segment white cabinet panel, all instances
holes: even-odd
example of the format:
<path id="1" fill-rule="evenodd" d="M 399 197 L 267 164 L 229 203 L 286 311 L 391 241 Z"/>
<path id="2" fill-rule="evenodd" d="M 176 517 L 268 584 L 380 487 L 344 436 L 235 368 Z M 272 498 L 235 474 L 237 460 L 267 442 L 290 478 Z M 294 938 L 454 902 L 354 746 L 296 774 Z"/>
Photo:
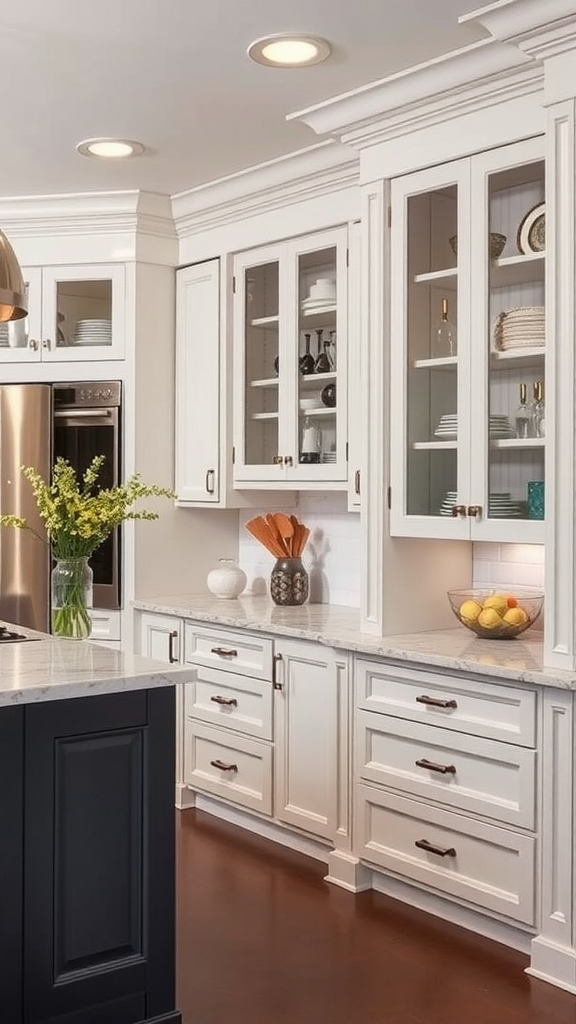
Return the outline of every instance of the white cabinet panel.
<path id="1" fill-rule="evenodd" d="M 535 838 L 524 835 L 369 787 L 361 785 L 359 789 L 358 843 L 361 854 L 370 862 L 444 893 L 470 902 L 529 925 L 534 924 L 535 914 Z"/>
<path id="2" fill-rule="evenodd" d="M 185 629 L 186 643 L 186 661 L 192 663 L 209 667 L 217 667 L 222 671 L 229 671 L 268 680 L 272 679 L 272 657 L 273 641 L 269 638 L 212 626 L 205 626 L 199 623 L 186 623 Z"/>
<path id="3" fill-rule="evenodd" d="M 140 634 L 141 654 L 156 660 L 174 663 L 183 661 L 182 639 L 183 635 L 183 624 L 180 618 L 143 612 L 140 617 Z"/>
<path id="4" fill-rule="evenodd" d="M 191 786 L 232 801 L 244 807 L 269 815 L 272 811 L 272 747 L 252 739 L 190 721 L 185 731 L 184 772 L 184 781 Z"/>
<path id="5" fill-rule="evenodd" d="M 186 690 L 185 706 L 187 716 L 221 728 L 227 728 L 266 740 L 272 740 L 272 687 L 270 681 L 263 681 L 232 673 L 200 666 L 196 669 L 195 681 L 187 685 Z"/>
<path id="6" fill-rule="evenodd" d="M 216 259 L 178 270 L 176 278 L 176 484 L 177 500 L 183 503 L 219 504 L 220 496 L 220 467 L 219 463 L 220 431 L 220 261 Z"/>

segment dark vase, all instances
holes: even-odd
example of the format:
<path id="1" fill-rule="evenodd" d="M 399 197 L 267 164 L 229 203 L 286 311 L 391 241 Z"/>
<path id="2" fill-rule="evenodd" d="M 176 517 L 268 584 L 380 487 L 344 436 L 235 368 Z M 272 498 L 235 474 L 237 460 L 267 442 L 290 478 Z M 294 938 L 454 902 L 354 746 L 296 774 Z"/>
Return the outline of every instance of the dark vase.
<path id="1" fill-rule="evenodd" d="M 292 558 L 288 557 L 278 559 L 273 568 L 271 575 L 270 593 L 273 601 L 276 605 L 291 606 L 302 605 L 307 600 L 309 593 L 309 579 L 308 574 L 300 557 Z"/>
<path id="2" fill-rule="evenodd" d="M 321 392 L 321 399 L 323 404 L 328 407 L 332 408 L 336 406 L 336 383 L 330 383 L 323 388 Z"/>

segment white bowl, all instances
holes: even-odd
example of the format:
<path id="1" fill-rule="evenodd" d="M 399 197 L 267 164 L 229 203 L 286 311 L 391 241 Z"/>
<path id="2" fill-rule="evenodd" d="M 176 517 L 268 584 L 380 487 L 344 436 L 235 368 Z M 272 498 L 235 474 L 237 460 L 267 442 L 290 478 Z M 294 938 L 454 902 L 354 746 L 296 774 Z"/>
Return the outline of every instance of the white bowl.
<path id="1" fill-rule="evenodd" d="M 301 410 L 311 410 L 320 408 L 322 404 L 320 398 L 316 397 L 307 397 L 299 399 L 299 406 Z"/>

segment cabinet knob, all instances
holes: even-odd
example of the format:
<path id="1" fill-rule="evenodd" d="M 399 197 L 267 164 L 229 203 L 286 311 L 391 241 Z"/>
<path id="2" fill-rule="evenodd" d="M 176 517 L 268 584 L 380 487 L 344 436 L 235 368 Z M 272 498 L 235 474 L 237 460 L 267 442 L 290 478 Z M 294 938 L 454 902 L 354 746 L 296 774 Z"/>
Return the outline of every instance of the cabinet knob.
<path id="1" fill-rule="evenodd" d="M 293 457 L 290 455 L 284 457 L 284 464 L 288 466 L 294 465 L 293 464 Z"/>
<path id="2" fill-rule="evenodd" d="M 360 495 L 360 471 L 359 469 L 355 471 L 354 482 L 354 491 L 356 495 Z"/>
<path id="3" fill-rule="evenodd" d="M 38 341 L 35 339 L 30 339 L 29 342 L 29 346 L 33 351 L 37 351 L 39 346 Z"/>
<path id="4" fill-rule="evenodd" d="M 215 469 L 209 469 L 206 471 L 205 482 L 205 489 L 208 494 L 214 494 L 215 486 L 214 488 L 215 480 Z"/>
<path id="5" fill-rule="evenodd" d="M 274 465 L 283 465 L 284 461 L 284 460 L 283 456 L 278 455 L 274 455 L 272 461 Z"/>
<path id="6" fill-rule="evenodd" d="M 51 340 L 48 338 L 44 339 L 43 338 L 42 344 L 43 348 L 49 350 L 51 349 L 51 344 L 52 346 Z"/>
<path id="7" fill-rule="evenodd" d="M 455 517 L 460 516 L 467 516 L 467 509 L 465 505 L 452 505 L 452 516 Z"/>
<path id="8" fill-rule="evenodd" d="M 469 505 L 467 509 L 467 515 L 471 517 L 480 517 L 482 510 L 481 506 L 477 505 Z"/>

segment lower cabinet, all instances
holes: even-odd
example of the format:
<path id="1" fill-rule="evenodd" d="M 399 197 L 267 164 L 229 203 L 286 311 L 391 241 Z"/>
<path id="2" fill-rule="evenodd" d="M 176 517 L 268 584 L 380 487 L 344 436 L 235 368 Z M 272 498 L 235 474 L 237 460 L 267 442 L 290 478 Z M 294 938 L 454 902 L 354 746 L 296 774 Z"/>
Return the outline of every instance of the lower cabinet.
<path id="1" fill-rule="evenodd" d="M 185 786 L 223 799 L 243 808 L 257 812 L 330 842 L 336 836 L 342 757 L 347 757 L 348 656 L 314 642 L 267 636 L 195 622 L 186 622 L 166 616 L 141 613 L 141 652 L 167 660 L 169 636 L 179 645 L 184 662 L 194 667 L 194 681 L 186 684 L 182 720 L 182 781 Z"/>
<path id="2" fill-rule="evenodd" d="M 161 614 L 147 613 L 142 613 L 140 619 L 140 653 L 145 656 L 157 660 L 172 663 L 178 663 L 182 661 L 182 648 L 183 626 L 182 619 Z"/>
<path id="3" fill-rule="evenodd" d="M 170 688 L 57 701 L 0 709 L 0 762 L 11 785 L 3 787 L 0 801 L 4 837 L 0 846 L 0 954 L 0 1020 L 5 1024 L 144 1024 L 162 1019 L 165 1024 L 178 1024 L 181 1016 L 174 1011 L 174 814 L 172 804 L 174 760 L 174 690 Z"/>
<path id="4" fill-rule="evenodd" d="M 535 900 L 537 823 L 536 734 L 536 692 L 529 687 L 519 688 L 424 670 L 359 658 L 356 662 L 356 724 L 355 851 L 366 863 L 445 895 L 529 926 L 536 924 Z"/>

